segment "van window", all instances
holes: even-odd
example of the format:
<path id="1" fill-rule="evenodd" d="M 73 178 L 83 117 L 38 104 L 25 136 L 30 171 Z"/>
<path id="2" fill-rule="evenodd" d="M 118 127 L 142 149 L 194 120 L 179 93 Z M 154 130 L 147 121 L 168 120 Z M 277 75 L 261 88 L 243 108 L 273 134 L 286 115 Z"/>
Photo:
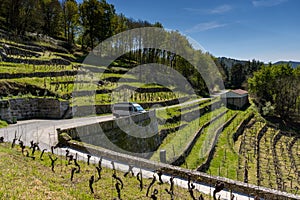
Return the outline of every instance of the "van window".
<path id="1" fill-rule="evenodd" d="M 140 106 L 135 106 L 136 111 L 143 111 L 144 109 Z"/>

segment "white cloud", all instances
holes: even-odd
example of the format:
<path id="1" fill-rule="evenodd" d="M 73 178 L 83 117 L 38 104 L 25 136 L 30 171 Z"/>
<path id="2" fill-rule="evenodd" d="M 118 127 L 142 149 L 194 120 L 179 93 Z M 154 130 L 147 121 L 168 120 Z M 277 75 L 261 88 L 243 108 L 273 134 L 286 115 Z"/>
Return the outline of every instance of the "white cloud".
<path id="1" fill-rule="evenodd" d="M 183 9 L 190 12 L 201 13 L 203 12 L 203 9 L 191 8 L 185 8 Z"/>
<path id="2" fill-rule="evenodd" d="M 185 31 L 188 33 L 192 33 L 201 32 L 209 30 L 223 27 L 227 25 L 228 24 L 222 24 L 215 21 L 211 21 L 211 22 L 200 23 L 191 28 Z"/>
<path id="3" fill-rule="evenodd" d="M 256 7 L 269 7 L 276 6 L 288 1 L 289 0 L 256 0 L 252 1 L 252 4 Z"/>
<path id="4" fill-rule="evenodd" d="M 222 14 L 230 11 L 234 8 L 232 6 L 225 4 L 226 5 L 221 5 L 212 9 L 205 9 L 189 8 L 183 8 L 187 11 L 201 14 Z"/>
<path id="5" fill-rule="evenodd" d="M 213 9 L 209 10 L 209 13 L 214 14 L 220 14 L 225 13 L 231 10 L 232 10 L 232 6 L 228 5 L 223 5 L 219 6 Z"/>

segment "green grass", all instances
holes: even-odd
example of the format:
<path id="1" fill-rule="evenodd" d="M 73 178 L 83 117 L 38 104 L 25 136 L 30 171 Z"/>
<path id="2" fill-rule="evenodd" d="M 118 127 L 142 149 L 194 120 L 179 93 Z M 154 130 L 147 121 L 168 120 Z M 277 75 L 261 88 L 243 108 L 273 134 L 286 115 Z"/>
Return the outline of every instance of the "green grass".
<path id="1" fill-rule="evenodd" d="M 199 167 L 205 160 L 207 158 L 210 145 L 213 139 L 214 133 L 219 127 L 231 117 L 235 114 L 235 111 L 229 110 L 226 114 L 222 116 L 213 122 L 207 127 L 205 128 L 192 149 L 189 155 L 187 156 L 186 161 L 182 166 L 191 169 L 195 169 Z"/>
<path id="2" fill-rule="evenodd" d="M 156 114 L 158 118 L 165 119 L 171 118 L 175 116 L 179 116 L 180 114 L 184 114 L 192 111 L 201 109 L 212 104 L 216 100 L 207 99 L 209 100 L 205 100 L 198 102 L 194 103 L 183 106 L 175 106 L 167 108 L 162 108 L 164 109 L 157 110 Z M 188 108 L 191 107 L 195 105 L 200 105 L 194 108 L 190 109 Z M 191 98 L 192 101 L 195 98 Z M 199 99 L 199 97 L 196 98 Z M 187 110 L 184 109 L 186 109 L 187 107 Z"/>
<path id="3" fill-rule="evenodd" d="M 225 177 L 232 179 L 237 179 L 236 170 L 239 166 L 238 165 L 238 156 L 239 158 L 238 152 L 234 150 L 233 145 L 233 137 L 232 139 L 233 133 L 237 131 L 238 126 L 242 121 L 248 117 L 247 112 L 248 111 L 238 111 L 238 115 L 235 118 L 230 124 L 230 125 L 225 128 L 224 129 L 220 135 L 220 136 L 216 145 L 216 150 L 213 158 L 210 164 L 209 171 L 212 175 L 215 175 Z"/>
<path id="4" fill-rule="evenodd" d="M 175 157 L 179 156 L 183 151 L 186 145 L 192 138 L 195 133 L 199 128 L 199 121 L 198 119 L 189 123 L 188 126 L 184 127 L 184 128 L 172 133 L 168 134 L 168 135 L 160 146 L 156 151 L 151 158 L 151 160 L 159 161 L 159 154 L 160 150 L 166 150 L 166 152 L 167 162 L 168 162 L 172 161 Z"/>
<path id="5" fill-rule="evenodd" d="M 25 73 L 44 72 L 50 72 L 69 71 L 73 70 L 72 65 L 66 66 L 60 67 L 62 66 L 46 65 L 36 65 L 26 64 L 14 63 L 4 62 L 0 62 L 0 67 L 1 65 L 0 72 L 1 73 L 8 73 L 12 74 L 21 73 Z"/>
<path id="6" fill-rule="evenodd" d="M 53 49 L 54 45 L 56 49 L 57 47 L 58 46 L 51 44 L 53 43 L 42 41 L 32 41 L 32 44 L 34 45 L 30 45 L 28 46 L 32 46 L 36 45 L 42 47 L 52 47 Z M 18 42 L 10 40 L 7 40 L 3 38 L 2 39 L 1 37 L 0 42 L 3 43 L 14 45 L 20 48 L 27 46 L 27 44 L 25 44 Z"/>
<path id="7" fill-rule="evenodd" d="M 125 59 L 120 59 L 113 61 L 111 65 L 115 67 L 115 66 L 130 67 L 138 64 L 138 62 L 133 60 Z"/>
<path id="8" fill-rule="evenodd" d="M 179 122 L 181 121 L 173 123 L 166 123 L 162 125 L 159 125 L 159 130 L 167 129 L 171 129 L 177 127 L 179 127 L 181 124 L 181 126 L 186 125 L 188 125 L 188 123 L 183 121 Z"/>
<path id="9" fill-rule="evenodd" d="M 166 150 L 167 156 L 167 161 L 170 162 L 175 157 L 177 157 L 182 154 L 186 146 L 191 140 L 196 132 L 202 126 L 212 118 L 225 110 L 225 108 L 222 108 L 215 110 L 204 115 L 189 123 L 188 126 L 184 127 L 184 128 L 172 133 L 168 134 L 168 135 L 164 140 L 160 146 L 156 151 L 151 158 L 151 160 L 159 161 L 159 154 L 160 150 Z"/>
<path id="10" fill-rule="evenodd" d="M 111 102 L 111 95 L 110 93 L 108 94 L 96 94 L 93 96 L 85 96 L 73 98 L 72 104 L 78 106 L 82 106 L 91 105 L 89 106 L 97 105 L 110 104 Z"/>
<path id="11" fill-rule="evenodd" d="M 112 77 L 124 79 L 128 78 L 129 79 L 135 79 L 136 77 L 130 74 L 123 74 L 107 73 L 101 73 L 99 78 L 104 79 Z"/>
<path id="12" fill-rule="evenodd" d="M 0 128 L 2 128 L 8 126 L 7 122 L 5 121 L 0 120 Z"/>
<path id="13" fill-rule="evenodd" d="M 90 191 L 88 181 L 92 174 L 97 178 L 97 173 L 94 164 L 87 165 L 87 163 L 79 162 L 81 168 L 81 172 L 74 175 L 73 181 L 70 180 L 70 172 L 74 165 L 66 165 L 67 161 L 60 156 L 55 163 L 55 173 L 51 171 L 51 167 L 50 160 L 47 153 L 43 155 L 44 160 L 39 159 L 40 153 L 38 150 L 35 154 L 37 159 L 33 160 L 23 155 L 18 144 L 11 150 L 11 144 L 5 143 L 0 143 L 0 174 L 1 178 L 0 185 L 0 199 L 56 199 L 60 200 L 79 199 L 113 199 L 117 197 L 115 186 L 116 181 L 112 179 L 113 170 L 104 167 L 101 174 L 101 179 L 93 185 L 95 193 L 91 195 Z M 146 190 L 151 181 L 150 179 L 143 179 L 143 191 L 140 193 L 139 186 L 139 182 L 135 179 L 137 178 L 130 175 L 124 179 L 123 172 L 117 171 L 117 176 L 121 178 L 124 183 L 124 187 L 121 191 L 121 195 L 122 199 L 150 199 L 150 197 L 146 197 Z M 169 195 L 163 190 L 170 187 L 168 184 L 159 185 L 157 182 L 152 186 L 159 191 L 158 197 L 161 199 L 170 199 Z M 175 199 L 190 199 L 188 190 L 175 186 L 174 191 L 175 195 Z M 197 191 L 193 192 L 198 196 L 201 194 Z M 204 198 L 209 198 L 205 194 Z"/>
<path id="14" fill-rule="evenodd" d="M 163 119 L 167 119 L 180 114 L 180 109 L 179 111 L 180 107 L 178 106 L 175 107 L 167 108 L 160 109 L 156 111 L 156 114 L 158 118 Z"/>
<path id="15" fill-rule="evenodd" d="M 72 59 L 76 59 L 76 57 L 75 56 L 71 54 L 61 53 L 55 52 L 54 55 L 59 56 L 64 56 L 68 57 Z"/>

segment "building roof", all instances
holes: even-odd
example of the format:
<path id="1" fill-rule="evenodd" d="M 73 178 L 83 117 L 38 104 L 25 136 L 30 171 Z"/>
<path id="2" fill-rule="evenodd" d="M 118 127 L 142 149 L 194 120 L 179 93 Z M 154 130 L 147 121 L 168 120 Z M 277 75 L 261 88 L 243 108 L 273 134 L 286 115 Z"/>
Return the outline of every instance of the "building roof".
<path id="1" fill-rule="evenodd" d="M 240 89 L 235 89 L 237 90 L 231 90 L 221 95 L 222 98 L 239 98 L 248 96 L 248 92 L 244 90 Z"/>
<path id="2" fill-rule="evenodd" d="M 232 90 L 230 91 L 240 95 L 248 94 L 248 92 L 244 90 L 240 89 L 235 89 L 237 90 Z"/>

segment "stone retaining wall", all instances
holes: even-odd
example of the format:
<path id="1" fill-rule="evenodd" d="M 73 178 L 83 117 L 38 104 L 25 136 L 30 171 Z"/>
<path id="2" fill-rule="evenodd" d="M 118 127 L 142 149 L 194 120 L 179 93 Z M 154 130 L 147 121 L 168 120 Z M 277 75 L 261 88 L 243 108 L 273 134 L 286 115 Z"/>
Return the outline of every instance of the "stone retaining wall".
<path id="1" fill-rule="evenodd" d="M 0 109 L 1 119 L 11 123 L 15 122 L 15 120 L 36 119 L 61 119 L 69 108 L 69 101 L 61 101 L 56 99 L 34 98 L 18 98 L 16 99 L 4 100 L 0 101 Z"/>
<path id="2" fill-rule="evenodd" d="M 9 101 L 2 101 L 4 100 L 0 101 L 0 119 L 8 122 L 9 123 L 14 123 L 15 121 L 13 119 L 12 114 L 10 108 Z"/>
<path id="3" fill-rule="evenodd" d="M 58 58 L 54 58 L 49 60 L 45 60 L 31 59 L 15 58 L 9 57 L 2 57 L 3 61 L 6 62 L 17 63 L 21 63 L 35 65 L 70 65 L 71 63 L 70 61 L 63 59 Z"/>
<path id="4" fill-rule="evenodd" d="M 37 58 L 41 56 L 41 55 L 35 52 L 28 50 L 23 49 L 16 47 L 5 45 L 3 45 L 3 49 L 4 49 L 6 54 L 9 55 L 17 55 L 21 57 L 35 57 Z"/>
<path id="5" fill-rule="evenodd" d="M 30 51 L 35 52 L 43 52 L 46 50 L 43 47 L 39 46 L 32 46 L 28 44 L 24 45 L 18 44 L 17 43 L 11 44 L 12 43 L 8 44 L 4 42 L 0 42 L 1 45 L 4 46 L 6 45 L 7 46 L 11 48 L 14 47 L 21 49 Z M 8 51 L 7 53 L 9 53 Z"/>
<path id="6" fill-rule="evenodd" d="M 52 77 L 69 76 L 75 76 L 79 73 L 77 71 L 73 71 L 67 70 L 69 71 L 65 71 L 49 72 L 41 72 L 23 73 L 0 73 L 0 79 L 13 79 L 17 78 L 34 77 Z"/>
<path id="7" fill-rule="evenodd" d="M 157 123 L 155 111 L 150 111 L 142 114 L 119 118 L 97 123 L 81 126 L 66 129 L 62 130 L 58 130 L 58 138 L 61 138 L 60 134 L 67 134 L 71 139 L 109 149 L 142 157 L 148 157 L 157 149 L 161 142 L 160 139 L 161 139 L 158 133 L 158 123 Z"/>

